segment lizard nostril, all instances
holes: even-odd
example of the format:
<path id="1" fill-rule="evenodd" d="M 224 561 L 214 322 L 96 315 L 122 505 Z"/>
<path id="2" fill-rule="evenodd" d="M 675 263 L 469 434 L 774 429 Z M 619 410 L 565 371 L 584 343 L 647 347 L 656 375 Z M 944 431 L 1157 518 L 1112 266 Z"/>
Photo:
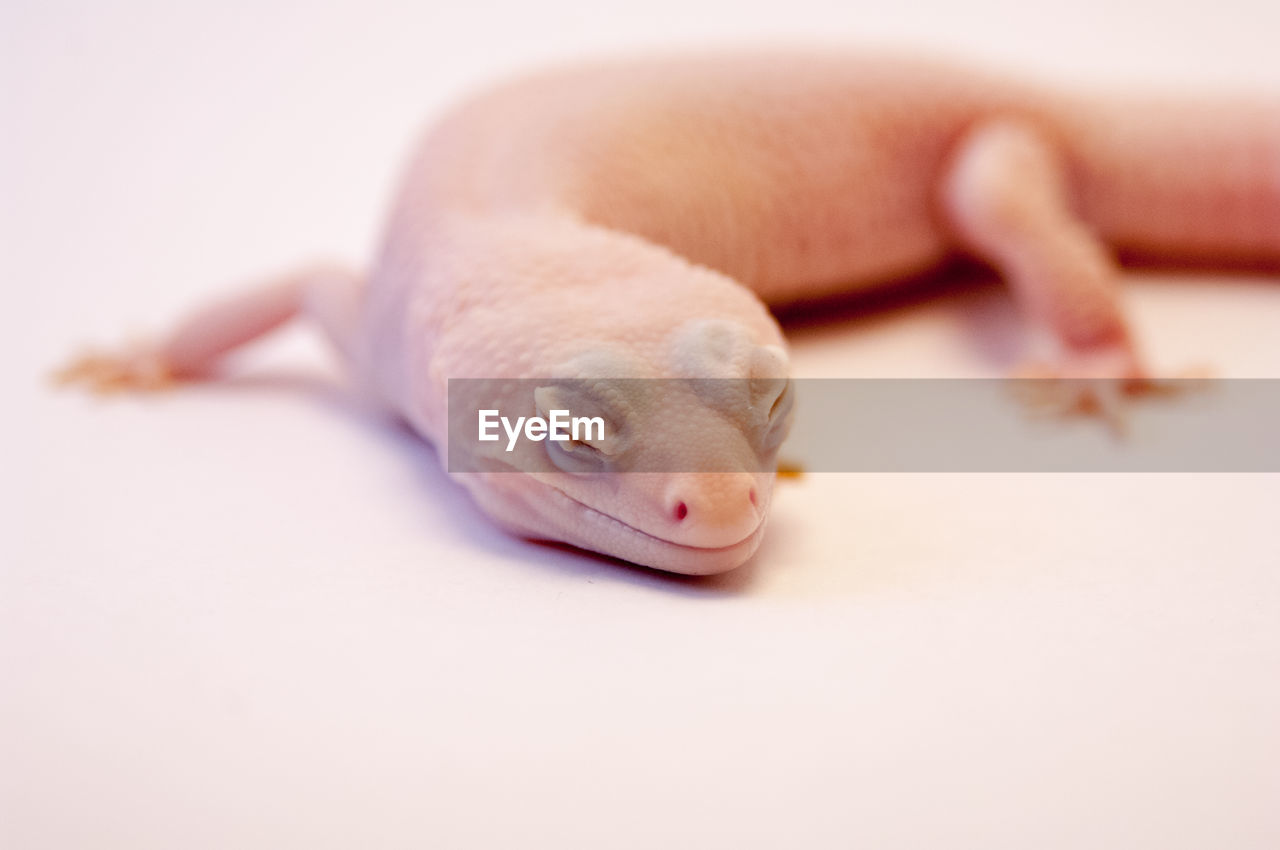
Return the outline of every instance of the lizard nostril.
<path id="1" fill-rule="evenodd" d="M 682 521 L 687 517 L 689 510 L 687 504 L 683 501 L 679 501 L 675 507 L 674 514 L 677 521 Z"/>
<path id="2" fill-rule="evenodd" d="M 757 492 L 755 487 L 751 487 L 749 494 L 749 499 L 752 505 L 758 507 L 758 501 Z"/>

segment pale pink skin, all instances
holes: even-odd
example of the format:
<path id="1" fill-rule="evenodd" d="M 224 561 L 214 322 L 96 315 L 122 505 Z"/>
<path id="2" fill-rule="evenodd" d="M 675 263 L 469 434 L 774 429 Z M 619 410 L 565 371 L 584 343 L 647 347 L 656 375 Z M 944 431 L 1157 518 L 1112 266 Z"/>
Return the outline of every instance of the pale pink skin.
<path id="1" fill-rule="evenodd" d="M 890 284 L 964 253 L 990 263 L 1006 278 L 1061 376 L 1123 378 L 1145 374 L 1117 297 L 1116 249 L 1158 260 L 1266 264 L 1280 262 L 1280 98 L 1180 100 L 1102 98 L 1052 93 L 943 65 L 891 57 L 757 53 L 665 58 L 554 71 L 509 84 L 465 103 L 436 124 L 417 150 L 390 221 L 383 249 L 365 279 L 336 270 L 313 269 L 202 310 L 154 349 L 83 363 L 76 375 L 101 382 L 144 383 L 149 375 L 199 375 L 224 354 L 300 313 L 319 321 L 342 351 L 353 376 L 443 450 L 448 377 L 785 376 L 785 341 L 766 307 Z M 561 541 L 644 565 L 693 575 L 727 571 L 749 559 L 761 541 L 774 475 L 747 471 L 773 459 L 742 436 L 753 410 L 717 417 L 679 399 L 666 411 L 683 429 L 664 431 L 661 420 L 639 422 L 647 450 L 679 458 L 688 470 L 714 458 L 716 470 L 739 461 L 743 472 L 577 476 L 552 469 L 527 475 L 473 473 L 456 476 L 494 520 L 521 535 Z"/>

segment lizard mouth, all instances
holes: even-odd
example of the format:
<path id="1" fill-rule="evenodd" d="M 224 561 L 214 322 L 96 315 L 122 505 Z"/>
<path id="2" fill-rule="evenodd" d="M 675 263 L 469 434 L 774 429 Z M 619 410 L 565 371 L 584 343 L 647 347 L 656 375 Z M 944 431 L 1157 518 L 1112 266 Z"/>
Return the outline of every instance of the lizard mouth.
<path id="1" fill-rule="evenodd" d="M 702 547 L 680 543 L 650 533 L 576 499 L 554 486 L 548 486 L 550 496 L 577 517 L 578 522 L 565 522 L 561 514 L 561 530 L 568 542 L 580 547 L 658 569 L 693 575 L 704 575 L 724 572 L 740 565 L 754 553 L 763 536 L 765 521 L 763 516 L 752 531 L 735 543 L 718 547 Z"/>

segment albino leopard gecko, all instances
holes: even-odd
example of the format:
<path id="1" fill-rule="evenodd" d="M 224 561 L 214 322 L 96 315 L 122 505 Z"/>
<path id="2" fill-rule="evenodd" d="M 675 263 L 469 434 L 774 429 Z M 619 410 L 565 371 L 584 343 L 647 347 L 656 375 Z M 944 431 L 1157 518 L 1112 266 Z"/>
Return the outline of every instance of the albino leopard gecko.
<path id="1" fill-rule="evenodd" d="M 498 87 L 457 107 L 431 129 L 416 151 L 378 254 L 365 276 L 328 268 L 310 269 L 208 306 L 152 346 L 78 361 L 66 374 L 100 388 L 148 386 L 203 375 L 223 355 L 301 314 L 320 325 L 335 343 L 351 375 L 444 452 L 449 378 L 538 378 L 548 385 L 509 402 L 520 416 L 563 404 L 555 379 L 702 376 L 764 378 L 764 397 L 712 403 L 692 395 L 666 402 L 684 408 L 659 421 L 613 393 L 611 412 L 630 437 L 544 446 L 564 456 L 532 473 L 466 472 L 455 475 L 488 514 L 518 535 L 561 541 L 644 565 L 693 575 L 720 572 L 743 564 L 759 545 L 772 492 L 777 437 L 786 427 L 787 353 L 770 307 L 883 285 L 965 254 L 990 264 L 1008 280 L 1033 330 L 1051 344 L 1052 375 L 1142 380 L 1146 372 L 1117 300 L 1117 252 L 1170 261 L 1273 263 L 1280 261 L 1280 99 L 1147 99 L 1076 96 L 907 57 L 743 53 L 614 62 L 547 72 Z M 617 474 L 639 454 L 661 451 L 690 471 L 713 458 L 717 472 Z"/>

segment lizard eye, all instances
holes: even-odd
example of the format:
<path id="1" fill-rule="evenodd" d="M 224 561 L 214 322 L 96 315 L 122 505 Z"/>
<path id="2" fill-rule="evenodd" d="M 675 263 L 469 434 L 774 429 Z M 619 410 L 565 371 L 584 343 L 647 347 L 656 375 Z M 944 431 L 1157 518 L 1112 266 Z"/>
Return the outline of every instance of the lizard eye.
<path id="1" fill-rule="evenodd" d="M 573 385 L 561 384 L 536 388 L 534 393 L 535 405 L 540 416 L 549 421 L 560 421 L 559 433 L 566 435 L 568 439 L 546 439 L 546 448 L 550 461 L 565 472 L 589 472 L 603 469 L 620 448 L 617 418 L 606 411 L 603 405 Z"/>
<path id="2" fill-rule="evenodd" d="M 769 422 L 775 422 L 789 414 L 794 404 L 794 383 L 788 379 L 781 391 L 774 400 L 769 410 Z"/>
<path id="3" fill-rule="evenodd" d="M 571 440 L 565 441 L 547 441 L 547 451 L 551 462 L 563 471 L 570 472 L 581 472 L 600 471 L 608 464 L 609 457 L 594 440 Z"/>
<path id="4" fill-rule="evenodd" d="M 793 382 L 789 379 L 757 379 L 752 381 L 752 405 L 754 409 L 765 413 L 758 422 L 761 446 L 766 450 L 777 448 L 789 432 L 794 407 L 795 391 Z"/>
<path id="5" fill-rule="evenodd" d="M 546 450 L 549 458 L 554 465 L 564 472 L 583 473 L 604 471 L 614 460 L 611 452 L 616 449 L 616 443 L 606 436 L 602 438 L 588 437 L 580 433 L 579 438 L 575 439 L 571 435 L 568 440 L 546 440 Z M 610 427 L 606 422 L 606 429 Z"/>

